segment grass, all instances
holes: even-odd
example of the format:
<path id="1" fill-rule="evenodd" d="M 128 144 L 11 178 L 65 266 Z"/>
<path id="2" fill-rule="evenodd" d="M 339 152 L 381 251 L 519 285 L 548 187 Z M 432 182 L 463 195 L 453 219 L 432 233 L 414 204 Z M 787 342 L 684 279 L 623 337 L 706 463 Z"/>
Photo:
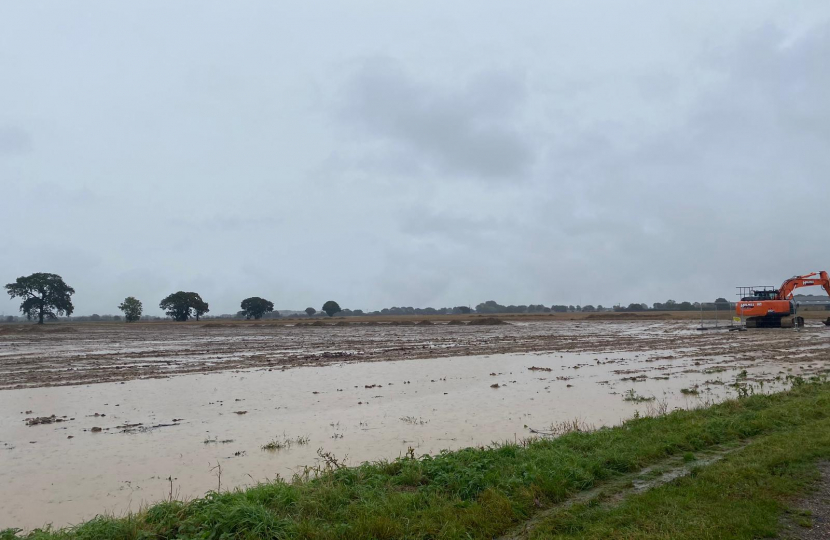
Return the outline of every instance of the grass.
<path id="1" fill-rule="evenodd" d="M 684 539 L 767 538 L 776 536 L 781 526 L 781 515 L 788 511 L 787 502 L 806 490 L 817 478 L 816 460 L 830 457 L 830 421 L 826 418 L 797 428 L 759 437 L 745 448 L 708 467 L 692 470 L 692 474 L 646 492 L 626 498 L 618 505 L 586 504 L 575 505 L 560 514 L 542 520 L 528 538 L 534 539 Z M 797 515 L 795 523 L 809 527 L 811 523 L 808 517 Z"/>
<path id="2" fill-rule="evenodd" d="M 536 537 L 625 538 L 752 538 L 774 532 L 785 498 L 799 491 L 813 478 L 812 461 L 830 456 L 830 383 L 805 383 L 783 394 L 749 396 L 707 408 L 631 420 L 616 428 L 570 433 L 554 439 L 531 440 L 446 452 L 435 456 L 409 457 L 345 468 L 329 454 L 324 468 L 308 469 L 290 481 L 276 481 L 233 492 L 212 493 L 190 502 L 166 501 L 124 518 L 102 516 L 75 527 L 59 530 L 39 530 L 22 537 L 32 540 L 61 539 L 293 539 L 449 539 L 492 538 L 508 531 L 544 507 L 551 507 L 577 493 L 671 456 L 689 459 L 706 448 L 752 439 L 739 455 L 700 469 L 697 474 L 629 498 L 615 508 L 600 504 L 570 507 L 567 514 L 542 521 Z M 0 540 L 16 538 L 14 531 L 0 532 Z"/>
<path id="3" fill-rule="evenodd" d="M 282 439 L 276 438 L 270 441 L 261 447 L 262 450 L 273 451 L 277 451 L 289 448 L 293 445 L 300 445 L 300 446 L 308 444 L 310 441 L 309 437 L 305 436 L 299 436 L 295 438 L 289 438 L 284 435 Z"/>
<path id="4" fill-rule="evenodd" d="M 653 396 L 648 397 L 637 394 L 634 389 L 630 389 L 623 394 L 623 400 L 631 402 L 645 402 L 654 401 L 656 398 Z"/>

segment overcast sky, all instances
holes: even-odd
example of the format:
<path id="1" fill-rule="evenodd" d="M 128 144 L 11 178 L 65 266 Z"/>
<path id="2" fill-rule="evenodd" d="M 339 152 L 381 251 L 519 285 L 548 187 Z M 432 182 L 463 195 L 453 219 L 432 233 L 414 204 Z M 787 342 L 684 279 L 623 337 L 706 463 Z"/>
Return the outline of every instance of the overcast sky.
<path id="1" fill-rule="evenodd" d="M 778 284 L 789 276 L 830 267 L 827 215 L 830 208 L 830 1 L 707 1 L 371 2 L 211 2 L 203 1 L 1 2 L 0 20 L 0 285 L 36 271 L 58 273 L 75 289 L 76 314 L 114 313 L 124 296 L 136 295 L 153 315 L 162 297 L 177 290 L 198 291 L 216 314 L 236 312 L 245 296 L 263 296 L 282 309 L 320 308 L 330 298 L 351 309 L 468 305 L 491 299 L 504 304 L 600 304 L 733 298 L 736 285 Z M 15 314 L 18 303 L 3 295 L 0 311 Z"/>

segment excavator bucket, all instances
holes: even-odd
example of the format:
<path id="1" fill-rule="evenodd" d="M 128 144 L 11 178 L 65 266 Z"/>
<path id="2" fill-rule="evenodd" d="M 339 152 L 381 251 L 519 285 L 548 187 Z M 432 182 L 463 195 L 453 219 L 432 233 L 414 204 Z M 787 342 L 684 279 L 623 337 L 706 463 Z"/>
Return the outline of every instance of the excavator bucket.
<path id="1" fill-rule="evenodd" d="M 830 317 L 828 317 L 824 322 L 824 323 L 826 326 L 830 326 Z"/>

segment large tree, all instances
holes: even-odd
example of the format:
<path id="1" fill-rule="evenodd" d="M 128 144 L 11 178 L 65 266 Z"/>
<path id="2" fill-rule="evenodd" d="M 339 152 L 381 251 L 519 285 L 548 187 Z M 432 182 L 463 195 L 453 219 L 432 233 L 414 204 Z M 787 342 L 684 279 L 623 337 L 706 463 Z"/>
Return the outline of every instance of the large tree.
<path id="1" fill-rule="evenodd" d="M 209 312 L 208 303 L 204 302 L 198 293 L 179 291 L 168 296 L 161 301 L 159 305 L 161 309 L 165 310 L 166 314 L 177 321 L 186 321 L 191 317 L 196 317 L 197 322 L 204 313 Z"/>
<path id="2" fill-rule="evenodd" d="M 312 307 L 309 307 L 305 309 L 305 313 L 306 313 L 308 317 L 312 317 L 316 312 L 316 309 Z"/>
<path id="3" fill-rule="evenodd" d="M 142 303 L 134 297 L 131 296 L 126 298 L 118 307 L 125 315 L 126 322 L 134 322 L 139 320 L 142 314 L 143 308 Z"/>
<path id="4" fill-rule="evenodd" d="M 330 317 L 337 313 L 341 311 L 341 309 L 337 302 L 330 300 L 325 303 L 322 307 L 322 311 L 326 312 L 329 317 Z"/>
<path id="5" fill-rule="evenodd" d="M 241 306 L 242 310 L 245 314 L 246 319 L 261 319 L 265 313 L 273 312 L 274 308 L 274 304 L 268 300 L 258 297 L 251 297 L 241 301 Z"/>
<path id="6" fill-rule="evenodd" d="M 35 273 L 31 275 L 19 277 L 14 283 L 7 284 L 5 288 L 12 299 L 18 297 L 24 299 L 20 306 L 20 311 L 26 315 L 28 319 L 37 318 L 39 324 L 43 324 L 44 319 L 56 319 L 58 315 L 71 315 L 74 310 L 71 300 L 71 296 L 76 291 L 65 283 L 61 277 L 55 274 L 47 273 Z"/>
<path id="7" fill-rule="evenodd" d="M 193 312 L 197 321 L 199 321 L 200 317 L 205 314 L 209 312 L 209 306 L 207 302 L 203 301 L 199 294 L 193 292 L 189 292 L 185 294 L 189 295 Z"/>

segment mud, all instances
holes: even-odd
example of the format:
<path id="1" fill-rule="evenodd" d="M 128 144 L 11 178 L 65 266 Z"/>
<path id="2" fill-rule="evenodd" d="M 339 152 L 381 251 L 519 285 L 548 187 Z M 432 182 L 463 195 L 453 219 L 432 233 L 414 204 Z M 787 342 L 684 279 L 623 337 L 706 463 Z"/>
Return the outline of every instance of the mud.
<path id="1" fill-rule="evenodd" d="M 519 323 L 501 326 L 464 326 L 234 327 L 89 325 L 74 332 L 5 334 L 0 342 L 0 417 L 0 526 L 30 529 L 47 523 L 66 526 L 105 512 L 119 515 L 170 496 L 193 498 L 218 487 L 216 464 L 221 464 L 223 490 L 288 476 L 319 460 L 318 448 L 349 464 L 378 459 L 390 459 L 414 450 L 417 455 L 552 432 L 570 422 L 593 426 L 614 425 L 631 416 L 700 405 L 748 393 L 779 391 L 798 378 L 822 375 L 830 368 L 830 334 L 818 320 L 803 330 L 759 330 L 751 332 L 697 332 L 695 322 L 598 322 Z M 27 419 L 51 418 L 68 420 L 27 425 Z"/>
<path id="2" fill-rule="evenodd" d="M 257 368 L 273 370 L 344 363 L 544 351 L 579 352 L 641 352 L 671 349 L 671 357 L 683 358 L 702 354 L 715 356 L 729 354 L 738 359 L 759 354 L 782 358 L 793 346 L 804 347 L 812 340 L 817 344 L 824 343 L 814 331 L 825 328 L 817 321 L 808 321 L 806 332 L 756 331 L 736 333 L 697 332 L 692 321 L 592 321 L 533 322 L 494 326 L 420 325 L 366 325 L 336 326 L 315 321 L 323 326 L 280 326 L 276 325 L 242 326 L 215 323 L 191 324 L 148 324 L 47 326 L 37 332 L 36 325 L 25 326 L 26 332 L 0 332 L 0 389 L 72 385 L 168 377 L 176 375 Z M 807 349 L 800 353 L 800 362 L 824 353 Z"/>

